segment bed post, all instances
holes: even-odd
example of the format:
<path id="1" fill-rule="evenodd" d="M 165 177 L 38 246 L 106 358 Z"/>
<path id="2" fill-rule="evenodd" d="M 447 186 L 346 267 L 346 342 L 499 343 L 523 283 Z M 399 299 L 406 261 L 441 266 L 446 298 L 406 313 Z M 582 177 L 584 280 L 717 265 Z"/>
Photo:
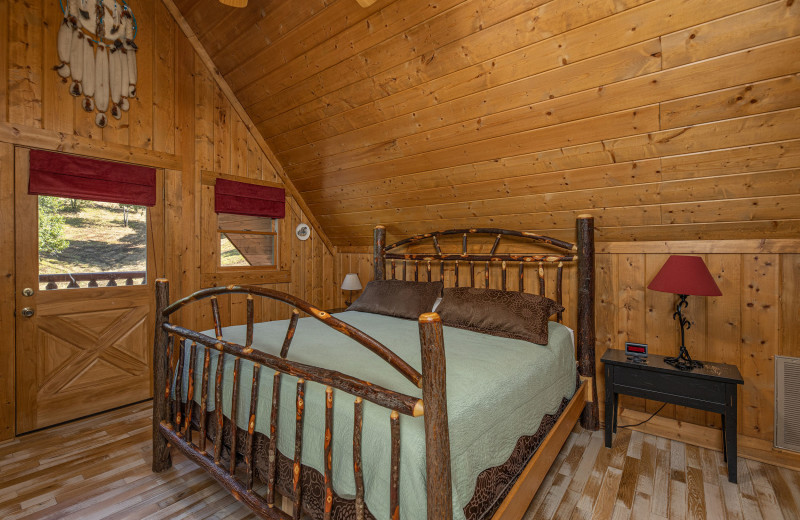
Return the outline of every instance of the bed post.
<path id="1" fill-rule="evenodd" d="M 386 245 L 386 228 L 382 225 L 377 225 L 374 229 L 374 255 L 373 259 L 374 267 L 374 280 L 385 280 L 385 253 L 384 249 Z"/>
<path id="2" fill-rule="evenodd" d="M 169 335 L 163 328 L 163 324 L 168 321 L 162 312 L 169 304 L 169 283 L 167 279 L 161 278 L 155 281 L 156 309 L 156 323 L 153 358 L 154 371 L 153 418 L 153 446 L 152 471 L 159 472 L 169 469 L 172 465 L 171 456 L 166 438 L 162 435 L 159 429 L 160 422 L 168 420 L 168 404 L 166 396 L 167 376 L 169 361 L 167 353 L 169 340 Z"/>
<path id="3" fill-rule="evenodd" d="M 578 333 L 578 373 L 584 378 L 589 378 L 590 387 L 588 388 L 589 398 L 581 417 L 581 426 L 586 429 L 595 430 L 599 428 L 595 363 L 595 328 L 594 239 L 594 221 L 592 215 L 584 214 L 577 217 L 578 289 L 578 321 L 577 325 Z"/>
<path id="4" fill-rule="evenodd" d="M 419 325 L 422 354 L 422 363 L 424 418 L 426 445 L 427 495 L 427 519 L 432 520 L 452 520 L 452 493 L 449 432 L 446 395 L 446 368 L 442 324 L 439 315 L 435 313 L 424 313 L 419 318 Z"/>

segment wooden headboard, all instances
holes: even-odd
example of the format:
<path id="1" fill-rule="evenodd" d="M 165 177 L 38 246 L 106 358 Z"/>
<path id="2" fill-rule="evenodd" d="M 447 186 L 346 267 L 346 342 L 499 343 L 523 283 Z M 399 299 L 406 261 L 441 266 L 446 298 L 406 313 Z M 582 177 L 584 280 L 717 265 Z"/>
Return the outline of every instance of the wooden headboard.
<path id="1" fill-rule="evenodd" d="M 482 284 L 475 279 L 475 266 L 479 263 L 485 263 L 483 287 L 490 288 L 490 265 L 500 263 L 501 289 L 525 291 L 525 265 L 537 264 L 538 294 L 545 295 L 545 268 L 556 268 L 555 300 L 561 305 L 563 298 L 563 269 L 566 264 L 573 263 L 577 264 L 578 295 L 577 304 L 576 358 L 579 376 L 590 382 L 590 400 L 583 412 L 581 423 L 584 428 L 596 430 L 599 426 L 595 377 L 594 270 L 594 223 L 591 215 L 579 215 L 576 221 L 577 240 L 575 244 L 554 238 L 528 232 L 491 228 L 456 229 L 419 234 L 386 246 L 386 230 L 384 226 L 377 226 L 374 231 L 374 280 L 387 280 L 387 269 L 391 279 L 397 279 L 399 270 L 401 279 L 409 279 L 409 270 L 413 268 L 413 281 L 434 281 L 433 271 L 439 270 L 438 280 L 445 281 L 445 263 L 454 263 L 454 286 L 478 287 Z M 526 254 L 522 253 L 498 253 L 498 247 L 504 236 L 519 241 L 541 244 L 553 249 L 553 253 Z M 470 237 L 495 237 L 489 252 L 470 252 L 468 246 Z M 461 253 L 446 253 L 442 251 L 439 238 L 461 235 Z M 420 245 L 430 240 L 430 252 L 414 252 L 398 253 L 394 251 L 404 246 Z M 461 281 L 459 265 L 469 265 L 469 280 Z M 509 284 L 508 273 L 515 263 L 518 284 Z M 562 316 L 559 312 L 557 320 L 562 322 Z"/>

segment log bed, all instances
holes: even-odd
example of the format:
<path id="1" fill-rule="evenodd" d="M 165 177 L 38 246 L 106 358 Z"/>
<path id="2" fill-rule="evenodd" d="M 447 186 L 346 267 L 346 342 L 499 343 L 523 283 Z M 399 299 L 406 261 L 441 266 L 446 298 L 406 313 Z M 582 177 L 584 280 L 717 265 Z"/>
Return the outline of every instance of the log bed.
<path id="1" fill-rule="evenodd" d="M 372 518 L 365 506 L 361 453 L 361 418 L 364 399 L 387 409 L 390 425 L 391 465 L 389 469 L 391 519 L 400 518 L 399 482 L 400 414 L 424 421 L 428 520 L 453 518 L 450 441 L 447 408 L 445 355 L 442 323 L 437 313 L 423 313 L 418 320 L 421 354 L 421 373 L 383 344 L 353 326 L 289 294 L 256 286 L 232 286 L 204 289 L 170 304 L 168 280 L 156 280 L 156 329 L 154 349 L 153 448 L 152 470 L 159 473 L 171 467 L 170 447 L 175 448 L 212 475 L 226 489 L 263 519 L 299 519 L 303 514 L 330 520 L 335 499 L 331 472 L 333 388 L 354 397 L 353 459 L 356 490 L 352 518 Z M 399 268 L 406 280 L 408 266 L 413 266 L 413 280 L 420 280 L 420 261 L 430 282 L 433 265 L 438 264 L 443 281 L 445 262 L 455 262 L 455 287 L 460 285 L 458 264 L 469 265 L 469 286 L 476 287 L 475 263 L 486 263 L 484 286 L 489 287 L 489 264 L 501 264 L 501 289 L 509 291 L 508 266 L 518 264 L 518 290 L 524 290 L 524 264 L 538 264 L 538 293 L 545 294 L 544 266 L 557 266 L 556 299 L 561 304 L 563 265 L 576 264 L 578 281 L 576 363 L 581 383 L 491 518 L 502 519 L 521 518 L 576 421 L 589 430 L 599 428 L 594 349 L 594 233 L 592 216 L 582 215 L 577 218 L 577 244 L 530 233 L 498 229 L 461 229 L 417 235 L 387 246 L 385 228 L 376 226 L 374 245 L 374 279 L 387 280 L 387 268 L 395 279 Z M 370 350 L 422 391 L 421 399 L 336 371 L 287 359 L 301 311 Z M 305 465 L 301 463 L 306 380 L 325 385 L 324 498 L 311 505 L 304 499 Z M 290 305 L 294 310 L 278 356 L 253 348 L 255 297 L 269 298 Z M 265 492 L 255 490 L 254 432 L 259 396 L 259 374 L 261 366 L 274 370 Z M 281 454 L 277 448 L 277 418 L 281 375 L 297 376 L 294 454 Z M 247 294 L 247 320 L 245 345 L 224 340 L 216 296 L 223 294 Z M 187 305 L 209 298 L 214 322 L 214 337 L 170 323 L 171 315 Z M 498 245 L 503 237 L 543 244 L 560 252 L 556 254 L 498 254 Z M 253 363 L 249 410 L 237 410 L 241 359 Z M 229 417 L 223 417 L 223 366 L 226 355 L 234 358 L 232 400 Z M 289 457 L 290 477 L 279 489 L 292 501 L 291 514 L 278 508 L 278 461 Z M 491 236 L 495 238 L 489 254 L 468 253 L 467 244 L 469 236 Z M 203 347 L 201 403 L 199 409 L 189 396 L 195 396 L 194 384 L 198 345 Z M 458 254 L 443 254 L 439 239 L 449 235 L 462 235 L 462 251 Z M 434 253 L 398 253 L 394 250 L 431 240 Z M 185 405 L 181 396 L 185 362 L 189 368 Z M 207 413 L 209 386 L 213 383 L 215 410 Z M 247 431 L 238 431 L 235 425 L 238 413 L 247 419 Z M 210 374 L 210 350 L 219 357 L 216 374 Z"/>

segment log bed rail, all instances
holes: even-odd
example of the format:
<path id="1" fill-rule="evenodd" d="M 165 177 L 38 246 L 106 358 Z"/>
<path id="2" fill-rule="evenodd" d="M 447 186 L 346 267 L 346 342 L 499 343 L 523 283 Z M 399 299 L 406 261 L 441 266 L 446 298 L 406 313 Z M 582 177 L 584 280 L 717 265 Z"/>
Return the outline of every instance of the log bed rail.
<path id="1" fill-rule="evenodd" d="M 354 397 L 353 457 L 355 488 L 355 520 L 367 519 L 362 469 L 361 438 L 364 399 L 387 409 L 390 428 L 389 500 L 391 520 L 399 519 L 399 465 L 400 439 L 399 414 L 423 418 L 426 448 L 427 520 L 452 519 L 452 489 L 446 389 L 446 371 L 442 323 L 436 312 L 420 315 L 421 374 L 379 341 L 305 301 L 285 293 L 256 286 L 234 285 L 205 289 L 169 304 L 169 281 L 160 278 L 156 282 L 156 326 L 154 346 L 153 471 L 160 472 L 171 467 L 170 447 L 175 447 L 210 474 L 235 497 L 260 517 L 274 520 L 301 519 L 303 512 L 302 466 L 301 461 L 306 380 L 325 385 L 324 494 L 322 519 L 330 520 L 333 501 L 332 458 L 333 387 Z M 432 261 L 439 260 L 442 280 L 445 261 L 467 261 L 470 266 L 470 285 L 474 287 L 474 263 L 483 260 L 487 265 L 485 284 L 488 288 L 488 263 L 502 263 L 502 288 L 506 289 L 507 263 L 519 262 L 519 291 L 524 289 L 524 263 L 539 262 L 539 293 L 544 294 L 543 264 L 558 263 L 557 288 L 560 303 L 563 262 L 578 261 L 578 372 L 589 384 L 582 383 L 569 405 L 493 518 L 514 518 L 523 500 L 526 507 L 545 473 L 529 478 L 530 468 L 541 458 L 540 468 L 552 462 L 582 409 L 581 423 L 585 428 L 596 429 L 598 422 L 594 376 L 594 342 L 593 221 L 588 215 L 577 219 L 579 241 L 576 245 L 530 233 L 493 229 L 452 230 L 416 236 L 385 247 L 385 228 L 378 226 L 375 231 L 375 280 L 385 279 L 386 262 L 391 262 L 392 279 L 395 275 L 395 260 L 403 260 L 403 279 L 406 279 L 406 263 L 413 261 L 417 280 L 419 260 L 425 261 L 430 281 Z M 385 388 L 336 371 L 287 360 L 301 311 L 354 340 L 378 356 L 422 391 L 422 399 Z M 276 507 L 277 445 L 280 386 L 283 373 L 298 378 L 295 403 L 295 450 L 292 461 L 291 515 Z M 292 306 L 292 316 L 278 357 L 252 348 L 254 329 L 254 297 L 268 298 Z M 274 369 L 267 460 L 266 491 L 263 496 L 254 490 L 254 442 L 260 367 Z M 224 340 L 217 297 L 224 294 L 247 294 L 245 346 Z M 206 299 L 210 300 L 215 338 L 171 323 L 170 316 L 184 307 Z M 567 250 L 569 255 L 497 255 L 496 248 L 504 235 L 520 237 Z M 250 406 L 243 446 L 237 447 L 237 403 L 241 385 L 240 368 L 242 358 L 253 363 Z M 229 440 L 230 460 L 225 468 L 221 457 L 225 446 L 222 385 L 226 355 L 234 358 Z M 467 236 L 474 234 L 496 234 L 496 239 L 489 255 L 467 254 Z M 199 437 L 194 443 L 193 432 L 194 386 L 198 355 L 202 355 Z M 437 253 L 428 255 L 386 253 L 397 247 L 429 238 L 433 241 Z M 441 252 L 437 237 L 450 234 L 463 235 L 463 254 L 446 255 Z M 207 452 L 209 416 L 214 422 L 213 455 Z M 214 383 L 215 412 L 207 413 L 209 386 Z M 189 364 L 186 403 L 182 399 L 184 364 Z M 216 374 L 210 374 L 211 349 L 218 355 Z M 242 455 L 244 467 L 237 472 L 237 452 Z M 511 501 L 519 487 L 522 500 Z"/>

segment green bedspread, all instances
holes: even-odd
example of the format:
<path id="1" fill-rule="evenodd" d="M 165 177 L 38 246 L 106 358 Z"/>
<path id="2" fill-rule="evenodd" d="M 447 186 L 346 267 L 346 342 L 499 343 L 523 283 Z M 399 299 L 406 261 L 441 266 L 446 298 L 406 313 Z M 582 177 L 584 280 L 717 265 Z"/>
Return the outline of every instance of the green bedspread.
<path id="1" fill-rule="evenodd" d="M 478 475 L 486 469 L 506 462 L 520 436 L 534 434 L 545 414 L 556 412 L 563 398 L 572 396 L 575 390 L 576 370 L 570 329 L 550 321 L 548 345 L 538 345 L 444 326 L 447 373 L 447 389 L 452 465 L 454 518 L 464 519 L 463 508 L 472 497 Z M 312 318 L 300 319 L 288 359 L 336 370 L 400 392 L 421 397 L 421 390 L 364 347 Z M 362 458 L 367 506 L 378 519 L 389 518 L 390 411 L 366 401 L 364 405 Z M 408 519 L 426 519 L 425 437 L 423 419 L 401 415 L 400 517 Z M 421 372 L 418 325 L 416 321 L 358 312 L 339 313 L 337 317 L 376 338 Z M 355 495 L 352 459 L 353 397 L 334 389 L 333 482 L 335 493 L 346 499 Z M 323 472 L 324 386 L 308 381 L 306 391 L 302 463 Z M 278 449 L 291 459 L 294 452 L 296 378 L 284 375 L 282 379 L 278 434 Z M 278 356 L 289 320 L 255 324 L 254 348 Z M 261 369 L 256 431 L 269 435 L 273 371 Z M 237 426 L 246 430 L 252 377 L 252 363 L 241 362 Z M 223 392 L 223 412 L 229 417 L 232 394 L 233 356 L 226 356 Z M 224 328 L 224 340 L 244 344 L 245 326 Z M 203 348 L 198 347 L 194 401 L 200 403 Z M 184 371 L 182 396 L 187 394 L 188 361 Z M 209 389 L 209 410 L 214 410 L 213 379 Z M 216 372 L 216 351 L 212 350 L 210 372 Z"/>

